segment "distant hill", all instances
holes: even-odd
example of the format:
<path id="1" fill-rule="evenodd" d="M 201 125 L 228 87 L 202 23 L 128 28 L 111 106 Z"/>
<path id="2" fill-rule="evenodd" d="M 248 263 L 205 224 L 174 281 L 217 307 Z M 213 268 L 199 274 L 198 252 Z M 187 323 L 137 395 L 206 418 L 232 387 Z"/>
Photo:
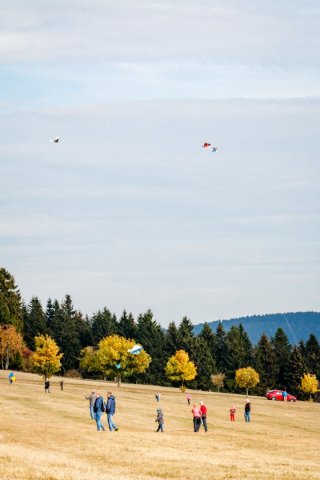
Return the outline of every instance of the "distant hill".
<path id="1" fill-rule="evenodd" d="M 284 330 L 291 344 L 297 344 L 300 340 L 307 341 L 312 332 L 320 342 L 320 312 L 295 312 L 297 313 L 273 314 L 257 315 L 244 317 L 234 318 L 227 320 L 209 322 L 208 323 L 215 333 L 219 321 L 222 323 L 226 331 L 230 329 L 232 325 L 237 325 L 242 324 L 250 339 L 253 344 L 257 343 L 264 332 L 269 337 L 273 336 L 279 327 Z M 197 336 L 201 331 L 204 324 L 199 324 L 194 326 L 194 332 Z"/>

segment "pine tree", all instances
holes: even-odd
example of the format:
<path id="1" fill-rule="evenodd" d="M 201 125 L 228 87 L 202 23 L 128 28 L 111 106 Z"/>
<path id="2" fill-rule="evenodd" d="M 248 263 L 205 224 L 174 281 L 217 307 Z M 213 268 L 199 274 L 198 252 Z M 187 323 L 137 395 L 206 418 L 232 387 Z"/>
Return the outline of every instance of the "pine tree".
<path id="1" fill-rule="evenodd" d="M 163 353 L 165 345 L 165 336 L 161 327 L 153 318 L 153 314 L 151 310 L 149 310 L 145 313 L 139 315 L 137 325 L 136 341 L 141 344 L 147 353 L 151 355 L 152 362 L 148 370 L 143 375 L 144 381 L 147 383 L 161 384 L 163 380 L 164 369 L 166 360 Z"/>
<path id="2" fill-rule="evenodd" d="M 314 374 L 320 379 L 320 346 L 318 341 L 314 334 L 310 334 L 309 338 L 305 345 L 305 359 L 308 370 L 309 373 Z"/>
<path id="3" fill-rule="evenodd" d="M 246 366 L 249 366 L 252 361 L 252 345 L 241 323 L 239 326 L 233 325 L 226 335 L 227 357 L 227 365 L 229 370 L 233 375 L 235 370 L 242 368 Z"/>
<path id="4" fill-rule="evenodd" d="M 192 339 L 192 351 L 190 357 L 193 362 L 197 368 L 197 376 L 194 381 L 189 383 L 191 387 L 203 390 L 209 390 L 212 386 L 211 378 L 212 374 L 217 373 L 216 365 L 206 340 L 203 337 L 199 336 Z"/>
<path id="5" fill-rule="evenodd" d="M 4 268 L 0 268 L 0 324 L 5 325 L 13 325 L 19 331 L 21 331 L 23 326 L 23 319 L 22 302 L 20 293 L 16 284 L 13 276 Z"/>
<path id="6" fill-rule="evenodd" d="M 108 336 L 118 333 L 117 322 L 116 316 L 110 312 L 107 308 L 104 308 L 103 311 L 99 311 L 92 316 L 91 322 L 92 326 L 92 330 L 93 344 L 96 345 L 98 344 L 100 340 Z"/>
<path id="7" fill-rule="evenodd" d="M 288 381 L 288 390 L 290 387 L 290 393 L 297 395 L 299 392 L 301 383 L 301 379 L 306 371 L 306 366 L 299 347 L 298 346 L 294 346 L 291 352 L 289 360 L 288 369 L 288 373 L 287 377 Z"/>
<path id="8" fill-rule="evenodd" d="M 291 351 L 291 346 L 288 341 L 288 338 L 282 328 L 278 328 L 275 334 L 275 336 L 272 340 L 272 344 L 274 348 L 275 352 L 275 372 L 276 388 L 285 389 L 287 388 L 288 381 L 289 367 L 289 363 Z"/>
<path id="9" fill-rule="evenodd" d="M 215 339 L 215 355 L 217 368 L 219 372 L 224 373 L 226 372 L 227 368 L 227 358 L 228 352 L 226 342 L 226 333 L 223 326 L 222 322 L 219 322 L 216 330 Z"/>
<path id="10" fill-rule="evenodd" d="M 263 334 L 262 335 L 257 345 L 254 350 L 254 365 L 260 376 L 260 383 L 258 389 L 259 393 L 264 394 L 268 390 L 274 387 L 276 381 L 275 378 L 275 354 L 274 349 L 267 335 Z"/>
<path id="11" fill-rule="evenodd" d="M 46 318 L 40 300 L 36 297 L 32 297 L 32 298 L 29 304 L 24 310 L 24 322 L 23 331 L 24 339 L 27 345 L 31 350 L 35 350 L 35 342 L 34 337 L 37 336 L 44 335 L 47 333 Z"/>
<path id="12" fill-rule="evenodd" d="M 165 351 L 164 353 L 166 357 L 170 357 L 175 354 L 176 351 L 180 349 L 181 344 L 178 339 L 179 337 L 178 330 L 176 324 L 172 321 L 168 326 L 165 336 Z"/>
<path id="13" fill-rule="evenodd" d="M 199 337 L 203 338 L 206 342 L 209 348 L 212 357 L 215 361 L 216 343 L 216 337 L 212 329 L 208 323 L 204 323 L 203 327 L 199 335 Z"/>
<path id="14" fill-rule="evenodd" d="M 125 309 L 119 321 L 118 327 L 119 333 L 120 335 L 125 337 L 128 339 L 135 339 L 136 335 L 136 324 L 133 316 L 130 312 L 128 315 Z"/>
<path id="15" fill-rule="evenodd" d="M 235 386 L 235 371 L 245 367 L 249 367 L 252 363 L 252 346 L 250 341 L 248 337 L 241 324 L 239 326 L 233 325 L 226 335 L 226 346 L 227 350 L 226 365 L 226 377 L 225 381 L 226 385 L 230 391 L 233 391 Z"/>
<path id="16" fill-rule="evenodd" d="M 60 317 L 63 327 L 60 346 L 63 353 L 62 364 L 65 370 L 78 369 L 80 354 L 82 347 L 80 339 L 80 330 L 79 326 L 82 325 L 83 319 L 82 314 L 74 309 L 70 295 L 66 295 L 64 300 L 60 306 Z"/>
<path id="17" fill-rule="evenodd" d="M 61 343 L 63 327 L 62 321 L 60 313 L 60 305 L 57 299 L 53 303 L 50 298 L 47 303 L 46 311 L 45 315 L 46 319 L 46 325 L 50 336 L 59 344 Z"/>
<path id="18" fill-rule="evenodd" d="M 185 316 L 182 320 L 178 327 L 178 336 L 177 340 L 178 340 L 179 349 L 183 349 L 184 350 L 190 355 L 192 354 L 192 344 L 194 337 L 193 328 L 194 328 L 192 323 L 190 319 L 189 319 Z"/>

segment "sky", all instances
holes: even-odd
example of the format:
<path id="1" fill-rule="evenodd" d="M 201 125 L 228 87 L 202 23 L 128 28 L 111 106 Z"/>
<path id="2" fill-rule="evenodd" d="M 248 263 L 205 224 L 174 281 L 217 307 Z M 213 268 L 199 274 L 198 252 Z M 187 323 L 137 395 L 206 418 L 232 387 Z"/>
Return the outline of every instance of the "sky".
<path id="1" fill-rule="evenodd" d="M 48 298 L 61 300 L 69 293 L 76 309 L 89 316 L 106 307 L 119 317 L 124 309 L 136 316 L 151 308 L 157 321 L 164 327 L 187 316 L 194 324 L 246 315 L 319 309 L 320 259 L 319 197 L 320 79 L 320 3 L 316 0 L 160 0 L 58 0 L 49 3 L 42 0 L 2 0 L 0 22 L 0 262 L 14 277 L 25 303 L 36 295 L 45 307 Z M 204 141 L 220 148 L 216 154 L 201 147 Z M 48 140 L 60 136 L 58 145 Z"/>

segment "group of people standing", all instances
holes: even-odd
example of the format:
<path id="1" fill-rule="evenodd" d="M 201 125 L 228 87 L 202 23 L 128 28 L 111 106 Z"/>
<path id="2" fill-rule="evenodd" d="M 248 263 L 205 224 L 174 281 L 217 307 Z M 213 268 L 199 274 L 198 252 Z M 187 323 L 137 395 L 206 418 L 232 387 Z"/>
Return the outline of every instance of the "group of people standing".
<path id="1" fill-rule="evenodd" d="M 91 391 L 93 392 L 89 395 L 84 394 L 84 396 L 89 402 L 89 406 L 90 418 L 96 421 L 97 431 L 105 431 L 105 428 L 102 422 L 102 416 L 104 412 L 106 412 L 109 431 L 118 431 L 118 428 L 113 421 L 113 417 L 116 411 L 116 403 L 115 396 L 110 392 L 107 393 L 107 401 L 105 402 L 103 397 L 99 392 Z"/>
<path id="2" fill-rule="evenodd" d="M 89 395 L 84 394 L 85 398 L 89 401 L 89 410 L 91 419 L 96 420 L 97 431 L 105 431 L 105 428 L 102 422 L 102 416 L 104 412 L 106 412 L 108 425 L 110 431 L 119 431 L 113 420 L 116 410 L 116 403 L 115 396 L 110 392 L 107 393 L 107 400 L 105 403 L 102 396 L 98 392 L 92 391 L 93 392 Z M 199 405 L 193 403 L 192 414 L 194 432 L 199 432 L 201 426 L 203 426 L 205 432 L 208 432 L 207 415 L 208 408 L 202 400 Z M 164 432 L 164 411 L 159 407 L 156 411 L 156 418 L 155 420 L 158 424 L 157 432 Z M 244 409 L 244 417 L 246 422 L 250 422 L 251 410 L 251 404 L 249 399 L 247 398 Z M 230 409 L 230 420 L 235 421 L 236 408 L 233 405 Z M 158 404 L 162 395 L 158 391 L 154 396 Z M 191 394 L 186 395 L 188 405 L 190 404 Z"/>

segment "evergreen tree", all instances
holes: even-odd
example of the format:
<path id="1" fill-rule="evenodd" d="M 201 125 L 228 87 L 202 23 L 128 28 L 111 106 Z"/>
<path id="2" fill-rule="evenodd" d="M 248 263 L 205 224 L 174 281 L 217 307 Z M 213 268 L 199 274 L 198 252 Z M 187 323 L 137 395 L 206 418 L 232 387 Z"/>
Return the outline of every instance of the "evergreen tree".
<path id="1" fill-rule="evenodd" d="M 175 352 L 179 349 L 181 345 L 178 339 L 179 337 L 178 330 L 176 324 L 172 321 L 168 326 L 165 337 L 165 355 L 166 357 L 170 357 L 175 354 Z"/>
<path id="2" fill-rule="evenodd" d="M 23 326 L 23 319 L 22 302 L 20 293 L 16 284 L 13 276 L 4 268 L 0 268 L 0 324 L 5 325 L 13 325 L 19 331 L 21 331 Z"/>
<path id="3" fill-rule="evenodd" d="M 305 359 L 308 370 L 308 373 L 314 374 L 320 380 L 320 346 L 318 341 L 314 334 L 310 334 L 310 336 L 305 345 Z"/>
<path id="4" fill-rule="evenodd" d="M 209 348 L 212 358 L 215 359 L 216 343 L 216 338 L 214 333 L 208 323 L 206 323 L 208 322 L 204 323 L 203 327 L 199 335 L 199 337 L 204 339 L 206 341 L 207 345 Z"/>
<path id="5" fill-rule="evenodd" d="M 232 326 L 228 332 L 226 336 L 227 356 L 227 365 L 229 370 L 234 374 L 235 370 L 249 366 L 252 362 L 252 345 L 241 323 L 239 326 Z"/>
<path id="6" fill-rule="evenodd" d="M 46 317 L 39 299 L 37 297 L 33 297 L 30 302 L 27 308 L 24 308 L 24 322 L 23 331 L 24 339 L 27 345 L 31 350 L 35 350 L 35 342 L 34 337 L 37 336 L 45 335 L 47 331 L 46 322 Z"/>
<path id="7" fill-rule="evenodd" d="M 161 327 L 153 318 L 153 314 L 151 310 L 149 310 L 145 313 L 139 315 L 137 325 L 136 341 L 143 346 L 144 350 L 150 355 L 151 355 L 152 361 L 148 370 L 143 375 L 145 383 L 161 384 L 163 382 L 164 370 L 166 359 L 163 353 L 165 345 L 165 336 Z"/>
<path id="8" fill-rule="evenodd" d="M 74 309 L 70 295 L 66 295 L 61 305 L 56 299 L 53 304 L 50 300 L 49 308 L 47 304 L 46 317 L 49 331 L 62 352 L 63 352 L 62 363 L 63 370 L 78 369 L 79 364 L 80 352 L 82 348 L 81 333 L 85 327 L 85 321 L 82 316 L 82 314 Z"/>
<path id="9" fill-rule="evenodd" d="M 120 335 L 125 337 L 128 339 L 135 339 L 136 335 L 136 324 L 133 316 L 130 312 L 128 315 L 125 309 L 119 321 L 118 327 L 119 333 Z"/>
<path id="10" fill-rule="evenodd" d="M 226 372 L 227 368 L 227 355 L 228 353 L 226 341 L 226 333 L 223 326 L 222 322 L 219 322 L 216 330 L 215 339 L 215 355 L 217 368 L 219 372 L 224 373 Z"/>
<path id="11" fill-rule="evenodd" d="M 275 353 L 272 345 L 267 335 L 263 334 L 262 335 L 257 345 L 254 350 L 254 367 L 258 372 L 260 376 L 260 383 L 258 389 L 259 393 L 262 394 L 266 393 L 267 390 L 274 388 L 275 382 Z"/>
<path id="12" fill-rule="evenodd" d="M 49 298 L 47 303 L 45 315 L 46 320 L 46 324 L 49 334 L 58 344 L 61 343 L 62 332 L 63 330 L 63 326 L 61 322 L 60 311 L 60 305 L 58 301 L 54 299 L 54 302 Z"/>
<path id="13" fill-rule="evenodd" d="M 188 319 L 185 315 L 179 325 L 178 330 L 178 339 L 177 337 L 179 349 L 183 349 L 184 350 L 190 355 L 192 354 L 192 345 L 194 337 L 193 328 L 194 328 L 192 323 L 190 319 Z"/>
<path id="14" fill-rule="evenodd" d="M 118 329 L 116 316 L 110 312 L 107 308 L 104 308 L 103 311 L 99 311 L 93 315 L 91 320 L 92 330 L 93 344 L 96 345 L 98 344 L 100 340 L 108 336 L 118 333 Z"/>
<path id="15" fill-rule="evenodd" d="M 217 373 L 216 365 L 206 340 L 203 337 L 199 336 L 192 339 L 192 351 L 190 357 L 193 362 L 197 368 L 197 377 L 190 384 L 191 387 L 203 390 L 207 390 L 211 389 L 212 385 L 211 378 L 212 374 Z"/>
<path id="16" fill-rule="evenodd" d="M 65 370 L 78 369 L 79 365 L 80 354 L 82 347 L 80 339 L 80 331 L 84 321 L 82 314 L 74 309 L 70 295 L 66 295 L 64 300 L 60 306 L 60 318 L 62 322 L 63 328 L 61 342 L 61 349 L 63 353 L 62 364 Z"/>
<path id="17" fill-rule="evenodd" d="M 239 326 L 233 325 L 226 335 L 226 346 L 227 350 L 226 365 L 226 378 L 225 382 L 228 388 L 232 391 L 235 386 L 235 371 L 242 368 L 249 367 L 252 363 L 252 346 L 250 341 L 241 323 Z"/>
<path id="18" fill-rule="evenodd" d="M 285 333 L 282 328 L 278 328 L 275 334 L 275 336 L 272 340 L 272 344 L 274 348 L 275 352 L 275 372 L 276 388 L 285 389 L 287 388 L 288 381 L 289 367 L 289 362 L 291 351 L 291 347 L 288 341 L 287 335 Z"/>
<path id="19" fill-rule="evenodd" d="M 291 352 L 289 359 L 287 381 L 288 379 L 288 389 L 290 389 L 290 393 L 297 395 L 299 392 L 301 384 L 301 379 L 306 371 L 305 363 L 300 350 L 299 346 L 294 346 Z"/>

